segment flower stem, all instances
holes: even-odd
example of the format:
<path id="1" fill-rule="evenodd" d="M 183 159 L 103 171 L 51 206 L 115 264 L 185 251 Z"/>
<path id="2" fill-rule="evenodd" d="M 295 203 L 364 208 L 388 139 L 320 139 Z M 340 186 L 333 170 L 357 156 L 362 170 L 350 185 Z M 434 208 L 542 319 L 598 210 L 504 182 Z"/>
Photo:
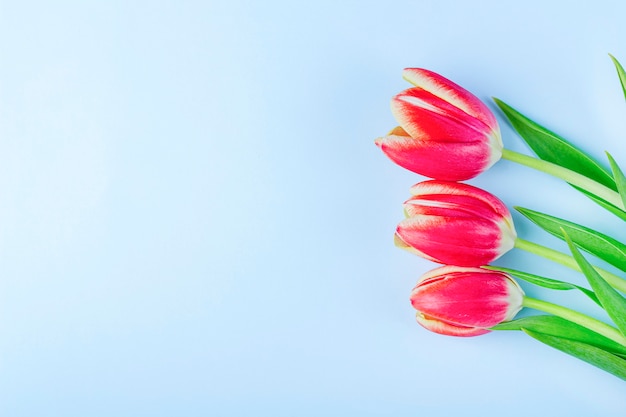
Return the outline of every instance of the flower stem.
<path id="1" fill-rule="evenodd" d="M 556 304 L 551 303 L 541 300 L 525 296 L 523 302 L 523 306 L 555 315 L 575 323 L 604 336 L 626 347 L 626 337 L 620 333 L 618 329 L 603 322 L 581 313 Z"/>
<path id="2" fill-rule="evenodd" d="M 573 185 L 581 188 L 591 193 L 623 210 L 625 207 L 618 193 L 611 189 L 583 175 L 553 163 L 503 148 L 502 154 L 502 158 L 514 162 L 521 164 L 556 177 L 564 180 Z"/>
<path id="3" fill-rule="evenodd" d="M 563 253 L 541 245 L 519 238 L 517 238 L 515 242 L 515 247 L 543 257 L 577 271 L 582 271 L 573 257 Z M 603 269 L 593 266 L 596 270 L 612 287 L 626 293 L 626 280 L 621 277 Z"/>

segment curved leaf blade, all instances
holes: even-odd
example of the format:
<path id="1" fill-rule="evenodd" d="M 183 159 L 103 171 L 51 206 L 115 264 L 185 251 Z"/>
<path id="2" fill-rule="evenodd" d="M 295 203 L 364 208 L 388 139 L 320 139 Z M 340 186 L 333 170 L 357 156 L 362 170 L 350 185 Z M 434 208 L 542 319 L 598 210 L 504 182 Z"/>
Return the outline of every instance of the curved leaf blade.
<path id="1" fill-rule="evenodd" d="M 591 345 L 612 353 L 622 356 L 626 356 L 626 347 L 587 328 L 560 317 L 549 315 L 535 315 L 501 323 L 490 329 L 495 330 L 527 330 L 548 335 L 576 341 Z"/>
<path id="2" fill-rule="evenodd" d="M 546 288 L 556 290 L 571 290 L 575 289 L 582 292 L 597 304 L 601 305 L 595 294 L 588 289 L 571 283 L 541 276 L 513 269 L 490 265 L 483 268 L 487 269 L 496 270 L 507 273 L 519 279 L 521 279 L 532 284 Z"/>
<path id="3" fill-rule="evenodd" d="M 545 344 L 577 358 L 608 372 L 621 379 L 626 380 L 626 360 L 615 355 L 600 348 L 577 341 L 571 340 L 556 336 L 549 335 L 525 329 L 521 329 L 528 335 Z"/>
<path id="4" fill-rule="evenodd" d="M 516 207 L 516 210 L 537 225 L 546 231 L 559 238 L 564 240 L 562 229 L 566 232 L 574 243 L 582 249 L 626 272 L 626 245 L 611 237 L 581 225 L 552 216 L 521 207 Z"/>
<path id="5" fill-rule="evenodd" d="M 612 156 L 607 152 L 606 152 L 613 174 L 615 182 L 616 182 L 617 190 L 621 198 L 624 207 L 626 207 L 626 177 L 621 169 Z"/>
<path id="6" fill-rule="evenodd" d="M 626 100 L 626 72 L 622 66 L 619 62 L 613 55 L 609 54 L 609 55 L 613 62 L 616 68 L 618 75 L 622 88 L 625 98 Z"/>
<path id="7" fill-rule="evenodd" d="M 605 168 L 592 158 L 558 135 L 533 121 L 499 99 L 494 98 L 495 102 L 505 115 L 512 126 L 539 158 L 551 162 L 579 173 L 616 191 L 616 186 L 611 175 Z"/>
<path id="8" fill-rule="evenodd" d="M 626 211 L 625 211 L 618 207 L 595 195 L 579 187 L 573 186 L 576 189 L 588 197 L 593 201 L 613 214 L 617 216 L 626 222 Z"/>
<path id="9" fill-rule="evenodd" d="M 567 233 L 563 231 L 564 236 L 572 254 L 595 293 L 603 307 L 623 335 L 626 335 L 626 299 L 621 295 L 603 279 L 589 262 L 585 258 L 580 252 L 572 240 Z"/>

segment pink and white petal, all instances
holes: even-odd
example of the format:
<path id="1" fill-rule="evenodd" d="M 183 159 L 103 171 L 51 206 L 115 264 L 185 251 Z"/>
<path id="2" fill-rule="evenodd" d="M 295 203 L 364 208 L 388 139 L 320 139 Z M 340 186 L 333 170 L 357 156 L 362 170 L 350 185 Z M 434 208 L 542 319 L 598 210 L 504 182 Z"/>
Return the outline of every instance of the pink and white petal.
<path id="1" fill-rule="evenodd" d="M 517 239 L 517 234 L 511 216 L 502 219 L 499 223 L 499 225 L 501 236 L 498 250 L 500 254 L 504 254 L 511 250 L 515 247 L 515 243 Z"/>
<path id="2" fill-rule="evenodd" d="M 417 311 L 416 318 L 417 323 L 428 330 L 438 334 L 459 337 L 467 337 L 478 336 L 489 332 L 489 330 L 473 327 L 458 326 L 440 321 L 429 317 Z"/>
<path id="3" fill-rule="evenodd" d="M 488 219 L 498 221 L 503 218 L 507 219 L 512 224 L 512 220 L 510 212 L 507 206 L 498 198 L 494 195 L 482 189 L 466 184 L 455 182 L 432 180 L 418 183 L 410 188 L 410 192 L 416 199 L 435 199 L 446 202 L 458 204 L 459 208 L 464 207 L 482 217 Z"/>
<path id="4" fill-rule="evenodd" d="M 478 119 L 469 115 L 429 92 L 418 88 L 410 88 L 394 96 L 391 101 L 391 111 L 398 122 L 410 136 L 423 139 L 425 135 L 432 140 L 463 142 L 482 140 L 489 142 L 489 136 L 492 132 L 491 128 Z"/>
<path id="5" fill-rule="evenodd" d="M 441 279 L 444 279 L 449 276 L 454 276 L 461 273 L 489 273 L 492 271 L 481 268 L 475 267 L 465 267 L 449 265 L 444 265 L 428 271 L 421 276 L 416 285 L 417 286 L 426 281 L 432 280 L 433 281 Z"/>
<path id="6" fill-rule="evenodd" d="M 438 216 L 421 215 L 407 218 L 399 223 L 396 229 L 397 239 L 421 254 L 427 259 L 440 263 L 462 266 L 480 266 L 488 264 L 503 254 L 500 250 L 500 233 L 498 227 L 487 221 L 478 219 L 459 218 Z"/>
<path id="7" fill-rule="evenodd" d="M 511 309 L 517 313 L 521 307 L 523 293 L 520 288 L 511 287 L 512 278 L 502 272 L 481 270 L 485 272 L 469 272 L 449 273 L 441 279 L 432 279 L 419 282 L 413 290 L 410 299 L 412 304 L 415 309 L 435 319 L 460 326 L 488 328 L 511 318 Z"/>
<path id="8" fill-rule="evenodd" d="M 494 212 L 493 208 L 489 207 L 479 200 L 474 199 L 469 196 L 444 194 L 440 195 L 433 194 L 427 195 L 414 196 L 404 202 L 403 207 L 407 217 L 423 215 L 471 219 L 479 219 L 489 221 L 496 223 L 502 219 L 502 216 Z"/>
<path id="9" fill-rule="evenodd" d="M 403 249 L 407 251 L 423 258 L 434 262 L 438 262 L 437 260 L 420 251 L 419 250 L 403 241 L 401 237 L 396 233 L 395 235 L 394 233 L 394 242 L 395 246 L 401 249 Z"/>
<path id="10" fill-rule="evenodd" d="M 497 121 L 494 115 L 486 105 L 474 95 L 467 90 L 450 80 L 432 71 L 419 68 L 405 68 L 402 75 L 405 80 L 418 87 L 425 89 L 447 101 L 467 113 L 479 119 L 495 131 L 498 127 Z"/>
<path id="11" fill-rule="evenodd" d="M 418 139 L 407 136 L 392 135 L 375 139 L 375 143 L 392 161 L 404 168 L 427 177 L 450 181 L 461 181 L 473 178 L 488 168 L 489 159 L 486 155 L 485 144 L 481 142 L 464 143 L 444 142 L 436 142 Z"/>
<path id="12" fill-rule="evenodd" d="M 504 319 L 501 321 L 510 321 L 522 310 L 523 306 L 523 301 L 525 293 L 517 281 L 507 276 L 507 283 L 509 298 L 509 306 L 507 310 Z"/>

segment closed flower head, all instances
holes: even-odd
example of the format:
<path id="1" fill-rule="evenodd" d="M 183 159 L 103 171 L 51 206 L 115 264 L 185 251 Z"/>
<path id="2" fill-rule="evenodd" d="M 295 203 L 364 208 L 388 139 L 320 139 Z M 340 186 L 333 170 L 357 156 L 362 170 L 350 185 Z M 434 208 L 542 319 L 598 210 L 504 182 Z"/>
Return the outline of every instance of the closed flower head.
<path id="1" fill-rule="evenodd" d="M 391 103 L 392 111 L 400 126 L 391 130 L 388 135 L 377 139 L 375 143 L 392 161 L 409 170 L 431 178 L 452 181 L 460 181 L 472 178 L 484 171 L 501 158 L 503 148 L 499 127 L 493 114 L 486 105 L 468 91 L 449 80 L 429 70 L 414 68 L 404 69 L 403 77 L 415 86 L 404 91 L 394 97 Z"/>
<path id="2" fill-rule="evenodd" d="M 406 219 L 398 224 L 395 235 L 395 245 L 437 263 L 462 266 L 479 266 L 486 265 L 513 248 L 516 238 L 516 233 L 510 212 L 504 203 L 492 194 L 476 187 L 461 183 L 429 180 L 417 184 L 411 188 L 412 197 L 404 203 Z"/>
<path id="3" fill-rule="evenodd" d="M 409 299 L 417 312 L 417 320 L 420 325 L 436 333 L 454 336 L 475 336 L 487 333 L 489 328 L 502 322 L 512 320 L 521 309 L 524 297 L 524 292 L 514 279 L 502 272 L 470 267 L 443 266 L 426 273 L 420 278 Z"/>

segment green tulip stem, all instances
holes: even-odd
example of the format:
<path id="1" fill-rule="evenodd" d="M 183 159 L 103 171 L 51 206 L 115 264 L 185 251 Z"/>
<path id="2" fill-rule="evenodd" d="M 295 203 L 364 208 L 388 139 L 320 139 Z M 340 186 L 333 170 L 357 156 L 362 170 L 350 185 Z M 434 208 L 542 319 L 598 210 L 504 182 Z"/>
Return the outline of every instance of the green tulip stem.
<path id="1" fill-rule="evenodd" d="M 525 296 L 522 305 L 526 307 L 552 314 L 580 325 L 608 338 L 626 347 L 626 337 L 620 333 L 618 329 L 603 322 L 581 313 L 553 303 Z"/>
<path id="2" fill-rule="evenodd" d="M 560 264 L 577 271 L 582 271 L 573 257 L 563 253 L 541 245 L 519 238 L 517 238 L 515 242 L 515 247 L 540 256 Z M 626 293 L 626 280 L 621 277 L 603 269 L 594 266 L 597 272 L 614 288 Z"/>
<path id="3" fill-rule="evenodd" d="M 502 154 L 502 158 L 514 162 L 521 164 L 556 177 L 562 179 L 571 184 L 587 191 L 621 209 L 625 209 L 624 204 L 618 193 L 611 189 L 583 175 L 553 163 L 503 148 Z"/>

